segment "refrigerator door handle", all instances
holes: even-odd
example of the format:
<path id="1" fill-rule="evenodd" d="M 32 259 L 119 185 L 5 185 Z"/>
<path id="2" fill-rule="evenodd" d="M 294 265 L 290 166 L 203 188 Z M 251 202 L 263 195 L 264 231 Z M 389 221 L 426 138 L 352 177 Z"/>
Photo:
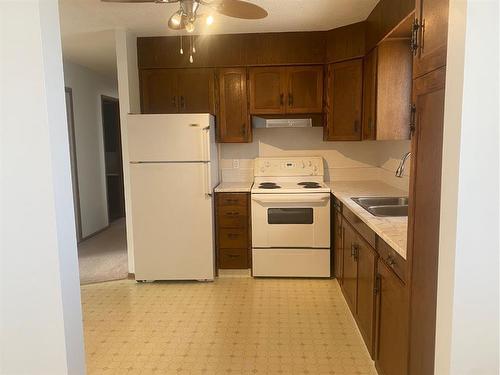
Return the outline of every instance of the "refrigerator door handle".
<path id="1" fill-rule="evenodd" d="M 202 155 L 204 160 L 206 161 L 210 161 L 209 153 L 210 141 L 209 136 L 209 132 L 210 126 L 208 126 L 201 129 L 202 141 Z"/>
<path id="2" fill-rule="evenodd" d="M 210 168 L 210 163 L 206 162 L 207 163 L 203 163 L 204 172 L 205 190 L 205 196 L 208 197 L 212 197 L 211 187 Z"/>

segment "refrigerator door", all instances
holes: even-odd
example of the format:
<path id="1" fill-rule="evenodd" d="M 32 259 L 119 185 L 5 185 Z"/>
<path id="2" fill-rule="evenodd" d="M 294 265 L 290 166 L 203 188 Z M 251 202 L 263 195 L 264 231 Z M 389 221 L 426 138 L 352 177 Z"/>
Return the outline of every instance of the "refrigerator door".
<path id="1" fill-rule="evenodd" d="M 132 214 L 135 262 L 135 276 L 137 280 L 214 280 L 214 241 L 213 202 L 210 192 L 210 163 L 141 163 L 130 165 L 131 181 Z"/>
<path id="2" fill-rule="evenodd" d="M 215 144 L 214 133 L 215 133 L 213 116 L 209 114 L 153 114 L 149 115 L 129 115 L 127 123 L 128 129 L 128 139 L 129 161 L 134 162 L 142 161 L 149 162 L 208 161 L 214 158 Z"/>

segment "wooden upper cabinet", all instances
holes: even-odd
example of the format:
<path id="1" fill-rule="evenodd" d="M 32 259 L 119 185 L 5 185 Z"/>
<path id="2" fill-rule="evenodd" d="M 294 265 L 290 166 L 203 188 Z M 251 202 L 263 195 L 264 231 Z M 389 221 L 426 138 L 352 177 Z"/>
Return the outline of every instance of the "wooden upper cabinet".
<path id="1" fill-rule="evenodd" d="M 178 83 L 179 111 L 181 113 L 214 113 L 214 69 L 198 68 L 192 69 L 178 69 Z"/>
<path id="2" fill-rule="evenodd" d="M 178 113 L 177 82 L 177 71 L 174 69 L 147 69 L 141 71 L 141 95 L 142 113 L 154 114 L 165 113 Z"/>
<path id="3" fill-rule="evenodd" d="M 327 101 L 327 106 L 326 111 L 327 119 L 325 133 L 325 140 L 330 141 L 348 141 L 361 140 L 362 97 L 363 79 L 362 81 L 363 69 L 363 62 L 361 58 L 328 65 Z"/>
<path id="4" fill-rule="evenodd" d="M 377 94 L 377 48 L 375 48 L 365 55 L 363 73 L 363 121 L 362 140 L 376 140 L 376 116 Z"/>
<path id="5" fill-rule="evenodd" d="M 286 112 L 291 114 L 296 113 L 321 113 L 323 109 L 323 66 L 301 66 L 297 67 L 290 67 L 286 69 L 288 85 L 288 91 L 286 99 Z"/>
<path id="6" fill-rule="evenodd" d="M 286 86 L 285 73 L 284 75 L 285 68 L 281 67 L 261 67 L 257 68 L 249 68 L 250 92 L 250 114 L 282 114 L 285 110 L 285 96 Z"/>
<path id="7" fill-rule="evenodd" d="M 247 85 L 246 82 L 247 79 L 246 68 L 223 68 L 218 70 L 217 74 L 219 103 L 217 122 L 217 136 L 218 142 L 229 143 L 236 143 L 251 142 L 251 128 L 248 110 Z"/>
<path id="8" fill-rule="evenodd" d="M 378 262 L 378 278 L 377 283 L 378 295 L 376 301 L 376 325 L 375 362 L 380 374 L 387 375 L 404 375 L 408 374 L 408 317 L 409 313 L 408 308 L 408 289 L 394 273 L 380 260 Z M 422 372 L 417 374 L 432 374 L 433 370 L 430 372 Z"/>
<path id="9" fill-rule="evenodd" d="M 197 68 L 192 69 L 143 69 L 141 72 L 141 89 L 142 113 L 214 113 L 214 74 L 213 69 Z"/>
<path id="10" fill-rule="evenodd" d="M 420 26 L 417 33 L 417 38 L 415 54 L 413 65 L 413 78 L 419 77 L 446 64 L 448 26 L 449 0 L 416 0 L 416 20 Z"/>

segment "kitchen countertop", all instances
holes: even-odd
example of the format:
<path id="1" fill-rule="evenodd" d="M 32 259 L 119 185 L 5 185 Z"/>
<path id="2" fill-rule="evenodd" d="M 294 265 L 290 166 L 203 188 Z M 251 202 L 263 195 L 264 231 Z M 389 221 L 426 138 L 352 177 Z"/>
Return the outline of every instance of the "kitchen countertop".
<path id="1" fill-rule="evenodd" d="M 249 193 L 253 184 L 253 181 L 250 181 L 246 182 L 222 182 L 215 188 L 215 192 L 217 193 L 219 192 L 223 193 L 223 192 L 227 193 L 234 192 L 245 193 Z"/>
<path id="2" fill-rule="evenodd" d="M 405 259 L 407 254 L 407 235 L 408 217 L 377 217 L 371 214 L 352 200 L 351 197 L 374 196 L 408 196 L 407 192 L 384 183 L 380 181 L 335 181 L 329 183 L 333 194 L 377 234 L 382 239 Z"/>

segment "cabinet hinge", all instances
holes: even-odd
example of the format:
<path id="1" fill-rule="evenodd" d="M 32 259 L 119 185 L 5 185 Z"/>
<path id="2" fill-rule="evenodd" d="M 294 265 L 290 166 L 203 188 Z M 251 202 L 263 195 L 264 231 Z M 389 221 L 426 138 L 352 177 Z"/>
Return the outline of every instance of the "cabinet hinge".
<path id="1" fill-rule="evenodd" d="M 415 54 L 416 56 L 419 48 L 419 43 L 418 39 L 419 35 L 419 31 L 422 26 L 423 25 L 419 22 L 418 18 L 415 18 L 412 27 L 412 32 L 410 45 L 410 49 L 414 56 Z"/>

